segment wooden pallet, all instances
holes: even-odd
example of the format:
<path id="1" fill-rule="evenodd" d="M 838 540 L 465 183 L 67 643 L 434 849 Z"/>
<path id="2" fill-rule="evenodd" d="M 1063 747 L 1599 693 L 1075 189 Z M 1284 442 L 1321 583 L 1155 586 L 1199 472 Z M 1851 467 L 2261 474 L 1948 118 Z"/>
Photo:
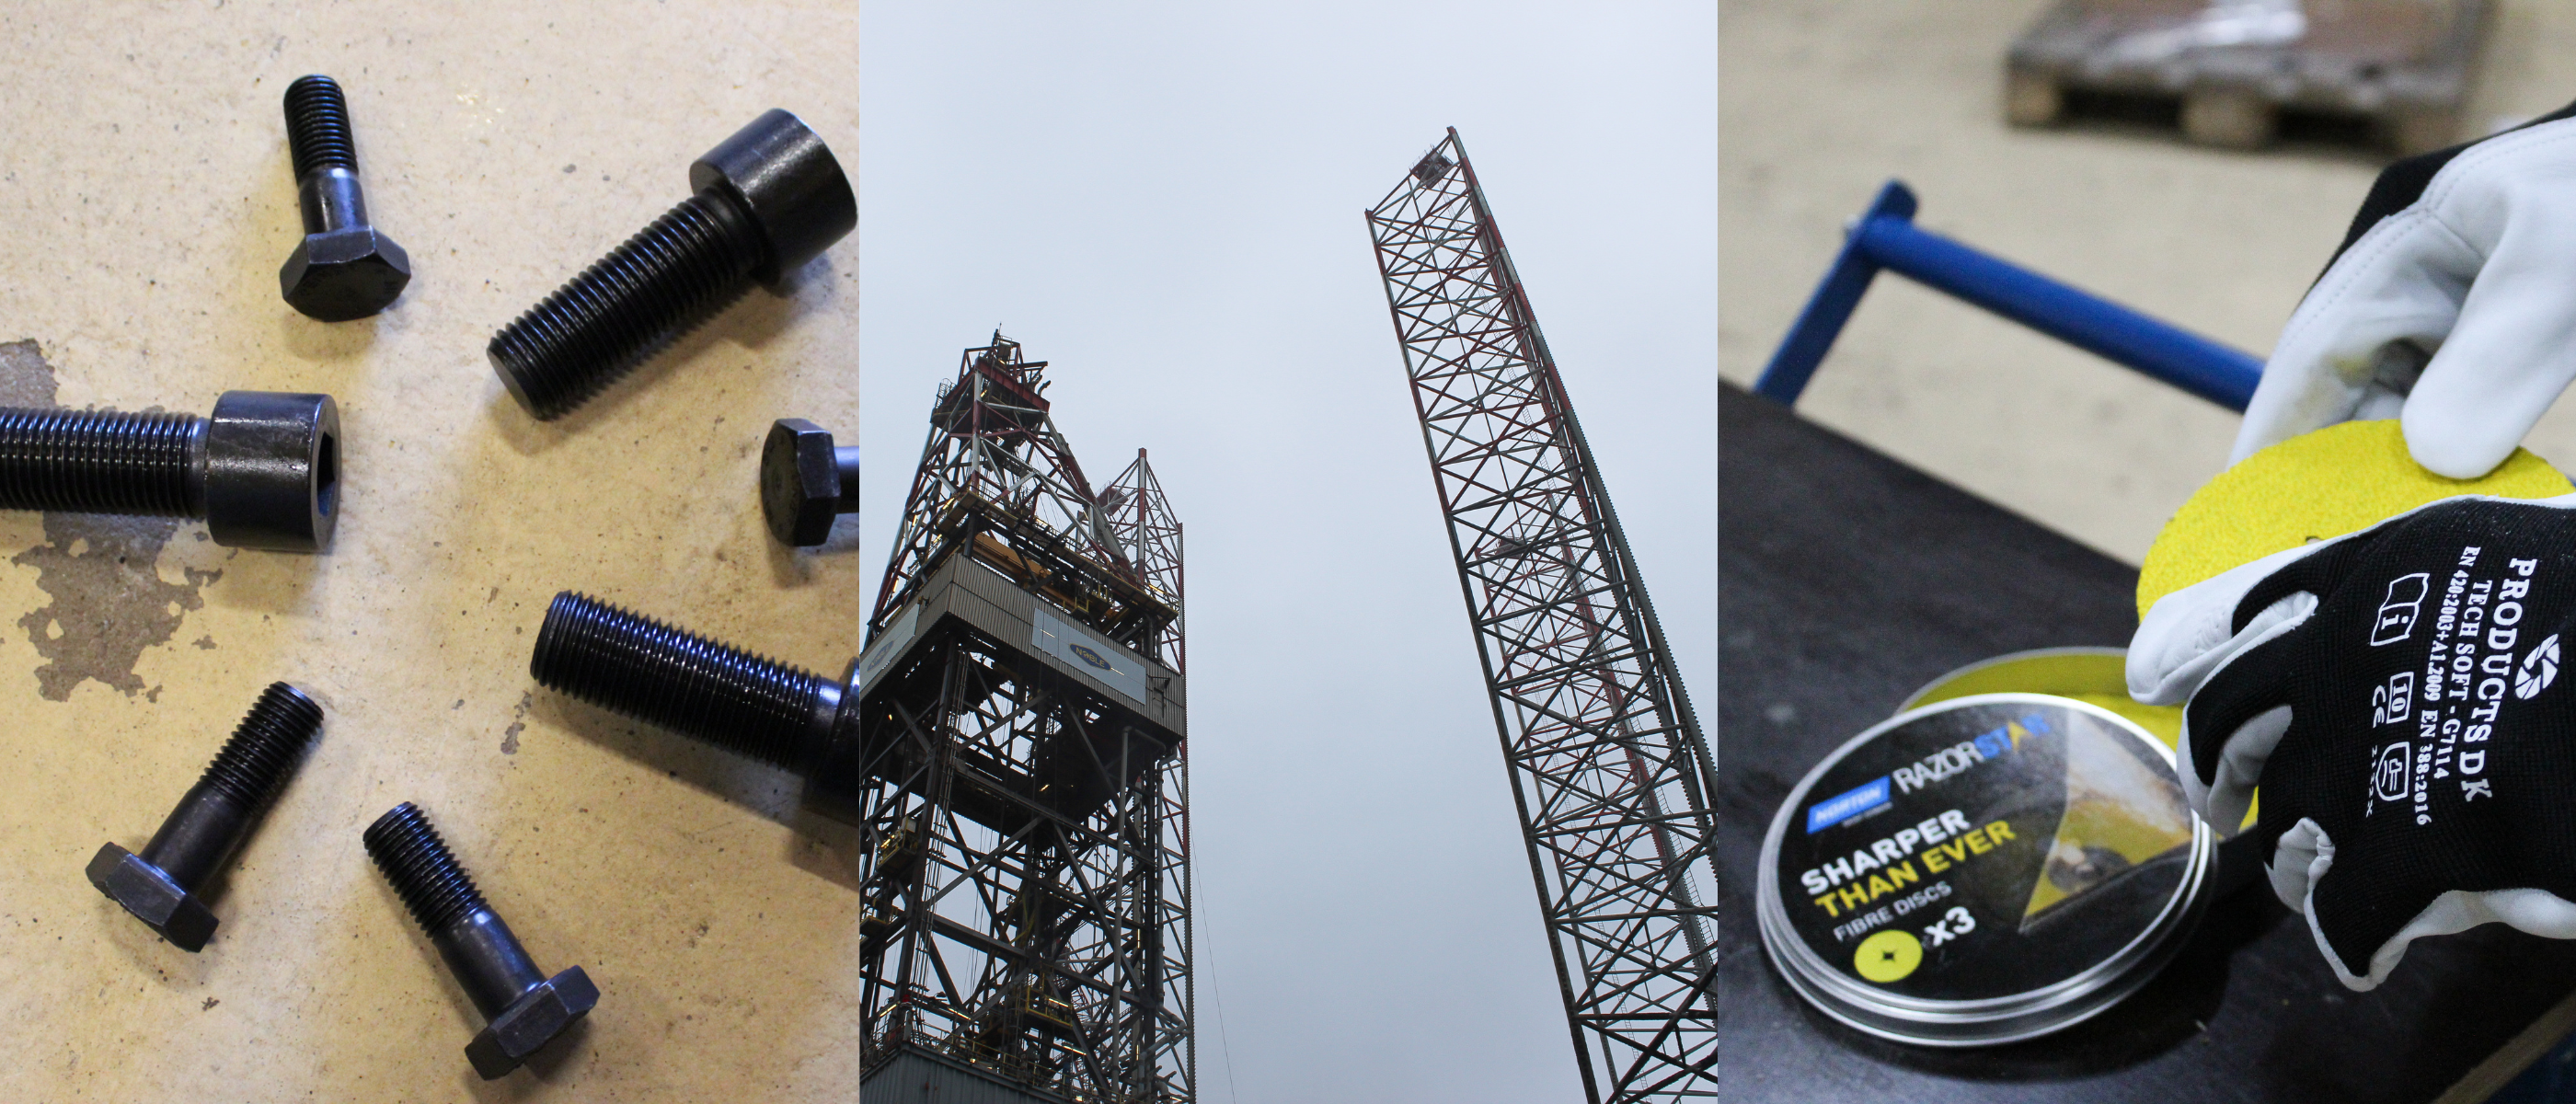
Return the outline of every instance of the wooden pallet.
<path id="1" fill-rule="evenodd" d="M 2461 139 L 2461 116 L 2477 56 L 2491 24 L 2491 0 L 2060 0 L 2012 45 L 2007 58 L 2006 119 L 2016 126 L 2048 126 L 2064 119 L 2069 93 L 2092 92 L 2176 98 L 2183 134 L 2194 143 L 2253 149 L 2271 143 L 2284 110 L 2355 116 L 2372 120 L 2383 141 L 2402 155 L 2440 148 Z"/>

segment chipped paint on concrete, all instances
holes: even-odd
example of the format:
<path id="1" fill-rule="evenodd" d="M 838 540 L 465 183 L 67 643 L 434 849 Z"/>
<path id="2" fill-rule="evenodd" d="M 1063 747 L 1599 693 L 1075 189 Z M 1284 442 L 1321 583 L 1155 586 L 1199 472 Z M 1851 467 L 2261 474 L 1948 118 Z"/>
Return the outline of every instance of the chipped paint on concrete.
<path id="1" fill-rule="evenodd" d="M 45 662 L 33 670 L 43 698 L 64 702 L 80 682 L 93 679 L 133 697 L 147 688 L 134 670 L 144 650 L 170 642 L 186 612 L 203 607 L 202 588 L 222 577 L 220 570 L 183 568 L 183 582 L 165 582 L 157 571 L 158 556 L 180 523 L 179 519 L 48 513 L 42 519 L 46 541 L 11 558 L 11 563 L 38 569 L 38 587 L 52 597 L 51 604 L 23 615 L 17 622 Z M 0 405 L 55 406 L 57 377 L 35 340 L 0 343 Z"/>
<path id="2" fill-rule="evenodd" d="M 13 564 L 38 568 L 38 585 L 53 601 L 17 620 L 45 662 L 34 670 L 41 695 L 48 700 L 66 701 L 80 681 L 93 679 L 133 697 L 147 688 L 134 670 L 144 650 L 170 642 L 187 611 L 203 608 L 202 588 L 222 577 L 220 570 L 184 568 L 184 582 L 165 582 L 155 569 L 159 554 L 179 523 L 177 519 L 50 513 L 43 518 L 47 541 L 12 558 Z"/>
<path id="3" fill-rule="evenodd" d="M 38 342 L 32 338 L 0 344 L 0 406 L 47 407 L 56 405 L 57 383 L 53 369 L 44 359 Z"/>
<path id="4" fill-rule="evenodd" d="M 526 727 L 525 717 L 534 705 L 533 692 L 524 694 L 513 711 L 514 721 L 506 727 L 500 747 L 501 752 L 506 755 L 515 755 L 520 748 L 520 737 Z"/>

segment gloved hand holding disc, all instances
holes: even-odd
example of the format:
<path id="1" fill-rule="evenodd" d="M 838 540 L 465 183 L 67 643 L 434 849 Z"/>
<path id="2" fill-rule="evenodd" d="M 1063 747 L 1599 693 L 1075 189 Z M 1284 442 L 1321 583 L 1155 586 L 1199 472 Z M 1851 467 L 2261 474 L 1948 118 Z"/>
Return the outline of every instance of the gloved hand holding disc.
<path id="1" fill-rule="evenodd" d="M 2142 703 L 2186 705 L 2180 752 L 2184 789 L 2196 812 L 2215 826 L 2241 823 L 2259 781 L 2266 796 L 2257 823 L 2275 893 L 2308 918 L 2317 943 L 2347 986 L 2366 990 L 2388 976 L 2411 940 L 2498 920 L 2537 934 L 2576 938 L 2576 804 L 2564 800 L 2565 779 L 2576 773 L 2576 711 L 2553 696 L 2560 634 L 2576 624 L 2576 497 L 2564 477 L 2520 450 L 2482 480 L 2446 480 L 2414 465 L 2393 422 L 2346 423 L 2271 446 L 2218 477 L 2179 512 L 2149 554 L 2140 583 L 2141 627 L 2128 652 L 2128 689 Z"/>

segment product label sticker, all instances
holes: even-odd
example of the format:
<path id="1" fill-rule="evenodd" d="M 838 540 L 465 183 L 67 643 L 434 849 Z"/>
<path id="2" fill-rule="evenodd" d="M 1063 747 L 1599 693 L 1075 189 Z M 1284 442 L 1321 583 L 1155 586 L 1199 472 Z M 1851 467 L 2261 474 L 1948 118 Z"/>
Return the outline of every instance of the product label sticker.
<path id="1" fill-rule="evenodd" d="M 2189 873 L 2194 821 L 2163 749 L 2090 711 L 2041 699 L 1970 703 L 1926 713 L 1855 748 L 1809 785 L 1795 830 L 1783 835 L 1774 873 L 1792 930 L 1817 957 L 1852 978 L 1897 995 L 1936 1000 L 1977 1000 L 2025 993 L 2075 976 L 2117 953 L 2152 928 Z"/>

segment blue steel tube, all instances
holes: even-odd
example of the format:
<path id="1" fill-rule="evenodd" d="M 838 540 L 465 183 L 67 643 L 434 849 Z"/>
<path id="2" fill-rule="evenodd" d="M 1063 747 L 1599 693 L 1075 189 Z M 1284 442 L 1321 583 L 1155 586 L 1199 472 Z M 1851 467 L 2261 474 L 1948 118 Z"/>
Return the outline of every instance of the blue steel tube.
<path id="1" fill-rule="evenodd" d="M 1855 224 L 1821 282 L 1784 338 L 1755 386 L 1754 392 L 1784 405 L 1793 405 L 1881 267 L 1866 254 L 1858 228 L 1879 217 L 1909 222 L 1917 207 L 1916 198 L 1901 182 L 1889 181 Z"/>
<path id="2" fill-rule="evenodd" d="M 1757 382 L 1754 391 L 1786 405 L 1795 401 L 1878 270 L 1883 267 L 2239 412 L 2248 404 L 2261 373 L 2262 359 L 2173 326 L 1912 225 L 1916 199 L 1901 182 L 1890 181 L 1852 229 L 1839 256 Z"/>

